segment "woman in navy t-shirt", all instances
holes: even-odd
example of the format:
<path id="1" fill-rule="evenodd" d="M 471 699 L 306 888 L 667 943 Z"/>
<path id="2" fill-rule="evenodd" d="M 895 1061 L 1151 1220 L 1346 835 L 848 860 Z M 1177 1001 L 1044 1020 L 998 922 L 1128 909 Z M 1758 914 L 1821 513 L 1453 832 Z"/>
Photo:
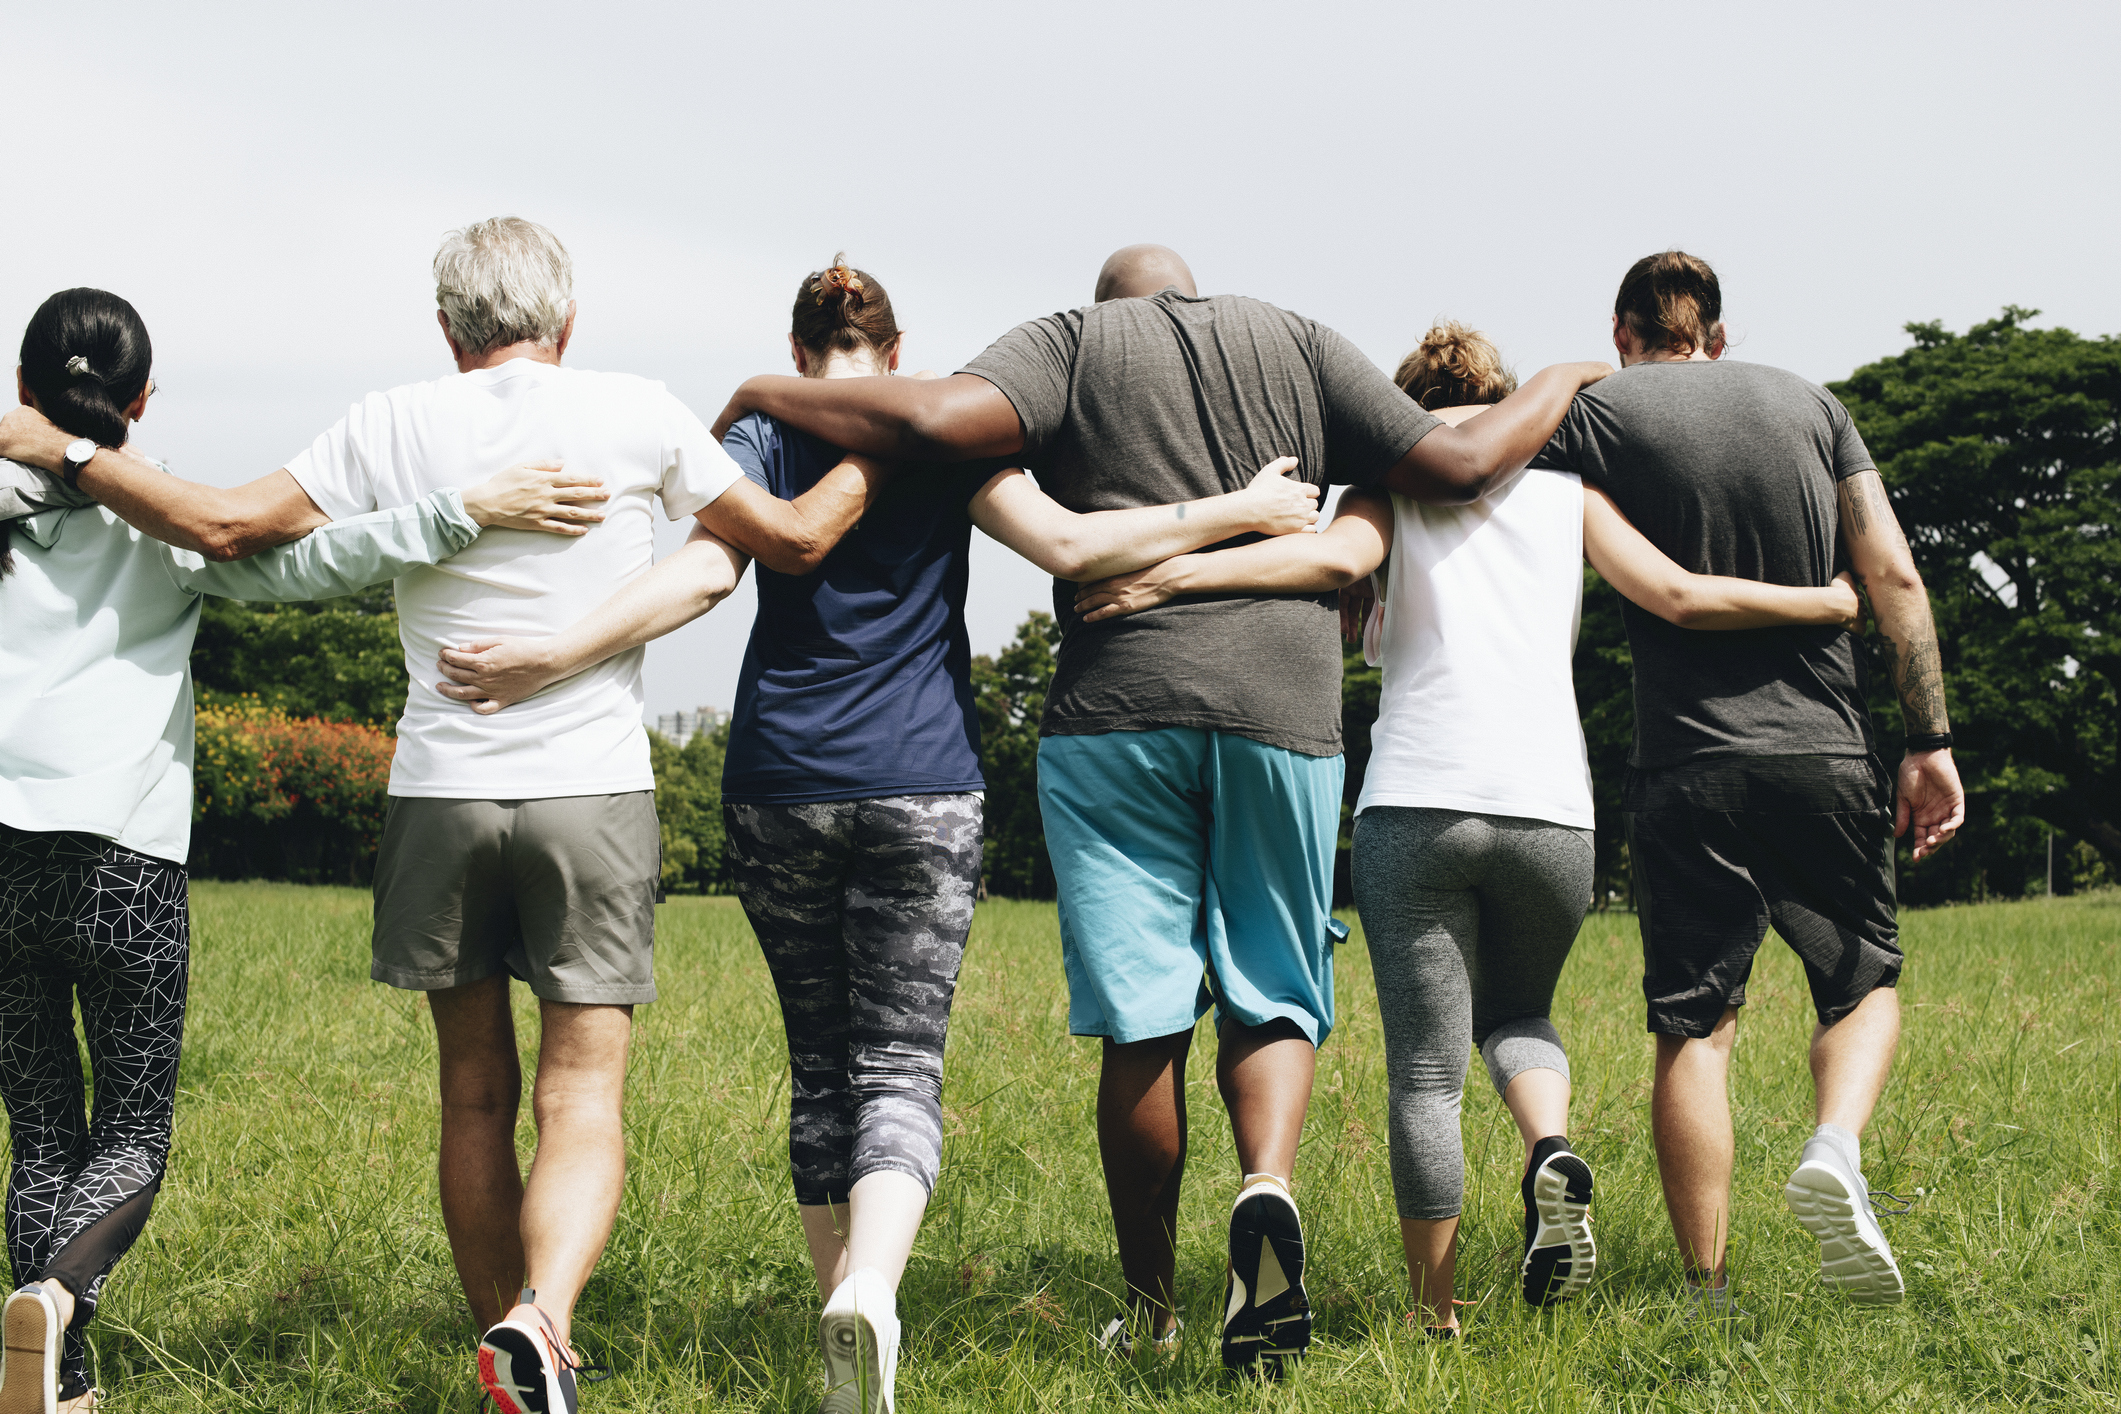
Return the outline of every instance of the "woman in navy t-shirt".
<path id="1" fill-rule="evenodd" d="M 1285 480 L 1278 462 L 1243 490 L 1188 505 L 1183 516 L 1164 506 L 1075 515 L 1050 500 L 1019 470 L 998 462 L 900 466 L 850 529 L 808 574 L 758 568 L 758 613 L 742 667 L 722 790 L 736 888 L 771 968 L 784 1014 L 792 1071 L 791 1165 L 797 1202 L 822 1295 L 828 1409 L 885 1409 L 899 1345 L 894 1294 L 940 1164 L 942 1062 L 949 1012 L 981 872 L 983 787 L 964 609 L 973 524 L 1065 579 L 1084 580 L 1248 532 L 1285 533 L 1315 522 L 1316 488 Z M 797 370 L 806 377 L 868 377 L 897 371 L 901 338 L 888 296 L 873 276 L 837 261 L 801 284 L 789 336 Z M 847 459 L 837 448 L 768 416 L 751 414 L 731 426 L 723 445 L 753 481 L 779 498 L 795 500 Z"/>

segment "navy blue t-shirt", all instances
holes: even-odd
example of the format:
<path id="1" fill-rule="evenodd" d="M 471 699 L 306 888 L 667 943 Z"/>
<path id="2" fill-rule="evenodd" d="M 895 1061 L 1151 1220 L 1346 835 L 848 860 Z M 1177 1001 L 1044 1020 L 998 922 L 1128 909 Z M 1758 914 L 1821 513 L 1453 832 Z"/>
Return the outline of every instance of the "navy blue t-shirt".
<path id="1" fill-rule="evenodd" d="M 809 575 L 789 576 L 756 564 L 758 611 L 741 670 L 725 765 L 723 799 L 735 803 L 791 803 L 984 790 L 964 613 L 969 564 L 969 500 L 1000 463 L 902 466 L 863 518 Z M 748 477 L 775 496 L 793 501 L 842 459 L 832 445 L 770 417 L 754 413 L 733 425 L 722 444 Z"/>

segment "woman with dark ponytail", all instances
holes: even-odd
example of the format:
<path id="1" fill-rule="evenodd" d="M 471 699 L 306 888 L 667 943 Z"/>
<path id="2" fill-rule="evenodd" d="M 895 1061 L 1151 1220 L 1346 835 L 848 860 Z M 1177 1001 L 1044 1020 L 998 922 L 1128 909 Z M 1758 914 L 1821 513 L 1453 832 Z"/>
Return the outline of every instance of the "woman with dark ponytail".
<path id="1" fill-rule="evenodd" d="M 74 490 L 68 477 L 0 461 L 0 526 L 9 532 L 8 568 L 0 577 L 0 990 L 0 1094 L 9 1115 L 12 1166 L 6 1197 L 6 1243 L 17 1289 L 4 1302 L 0 1408 L 8 1414 L 76 1414 L 93 1406 L 85 1333 L 110 1270 L 140 1234 L 159 1189 L 169 1153 L 188 977 L 187 851 L 191 808 L 192 711 L 188 660 L 204 594 L 290 602 L 345 594 L 455 553 L 491 525 L 544 500 L 552 472 L 514 469 L 466 492 L 444 491 L 408 508 L 347 519 L 244 561 L 216 564 L 148 538 Z M 19 398 L 74 439 L 65 456 L 74 470 L 101 450 L 122 448 L 153 395 L 151 339 L 133 306 L 104 290 L 72 289 L 50 297 L 34 314 L 20 346 Z M 73 1014 L 78 997 L 96 1095 L 90 1123 Z"/>

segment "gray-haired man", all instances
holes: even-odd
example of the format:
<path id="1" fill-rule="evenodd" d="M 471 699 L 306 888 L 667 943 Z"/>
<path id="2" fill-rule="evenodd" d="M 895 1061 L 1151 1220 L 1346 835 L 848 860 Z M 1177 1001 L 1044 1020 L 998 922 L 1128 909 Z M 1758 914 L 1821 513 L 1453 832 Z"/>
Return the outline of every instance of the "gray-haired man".
<path id="1" fill-rule="evenodd" d="M 749 553 L 780 561 L 826 549 L 860 516 L 877 469 L 850 460 L 792 504 L 754 488 L 702 423 L 656 381 L 562 366 L 574 323 L 570 257 L 553 234 L 525 220 L 499 217 L 449 234 L 434 262 L 439 318 L 457 373 L 369 395 L 281 471 L 230 492 L 143 473 L 103 456 L 82 473 L 82 486 L 142 529 L 228 559 L 300 533 L 319 520 L 407 504 L 494 464 L 564 463 L 608 497 L 598 524 L 574 541 L 508 530 L 490 532 L 442 572 L 411 572 L 395 582 L 410 688 L 391 775 L 389 809 L 376 868 L 372 977 L 429 995 L 440 1053 L 442 1210 L 457 1270 L 480 1328 L 479 1376 L 503 1414 L 576 1410 L 570 1312 L 612 1229 L 624 1182 L 622 1098 L 633 1006 L 654 1000 L 653 928 L 660 838 L 643 719 L 642 643 L 709 609 L 732 589 Z M 588 655 L 598 661 L 503 714 L 450 697 L 435 666 L 442 651 L 494 634 L 554 639 L 620 584 L 633 613 Z M 526 1183 L 513 1144 L 522 1084 L 508 994 L 513 974 L 541 1000 L 541 1039 L 533 1104 L 540 1142 Z M 692 541 L 652 570 L 652 500 L 671 518 L 699 517 Z"/>

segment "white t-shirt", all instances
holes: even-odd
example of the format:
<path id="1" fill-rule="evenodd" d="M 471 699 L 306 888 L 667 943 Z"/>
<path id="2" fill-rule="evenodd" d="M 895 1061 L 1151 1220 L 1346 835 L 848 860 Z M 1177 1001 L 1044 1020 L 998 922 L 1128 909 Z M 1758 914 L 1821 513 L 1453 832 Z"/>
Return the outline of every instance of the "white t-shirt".
<path id="1" fill-rule="evenodd" d="M 1373 751 L 1356 811 L 1375 805 L 1421 807 L 1534 819 L 1588 830 L 1595 824 L 1587 752 L 1573 692 L 1572 660 L 1581 612 L 1583 489 L 1575 474 L 1524 470 L 1470 506 L 1429 507 L 1395 494 L 1393 543 L 1365 657 L 1383 667 L 1379 716 L 1372 730 Z"/>
<path id="2" fill-rule="evenodd" d="M 390 780 L 391 795 L 483 799 L 547 798 L 653 789 L 654 783 L 643 725 L 642 649 L 632 649 L 488 717 L 437 693 L 439 648 L 486 636 L 545 636 L 573 623 L 653 564 L 651 497 L 673 521 L 695 514 L 743 476 L 704 424 L 658 382 L 516 359 L 502 365 L 370 395 L 286 467 L 323 511 L 334 518 L 410 503 L 443 486 L 468 487 L 520 461 L 553 461 L 602 479 L 605 521 L 580 538 L 493 528 L 447 564 L 410 570 L 394 582 L 410 685 Z"/>

